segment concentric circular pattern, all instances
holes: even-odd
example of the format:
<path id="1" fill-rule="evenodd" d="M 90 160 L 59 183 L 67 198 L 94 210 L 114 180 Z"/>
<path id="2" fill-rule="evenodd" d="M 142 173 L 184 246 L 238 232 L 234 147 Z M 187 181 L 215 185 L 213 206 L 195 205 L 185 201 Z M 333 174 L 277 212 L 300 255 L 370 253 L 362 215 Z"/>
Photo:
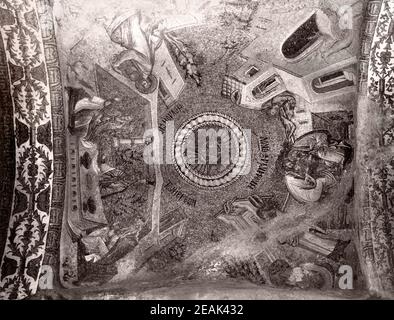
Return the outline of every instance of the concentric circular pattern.
<path id="1" fill-rule="evenodd" d="M 248 139 L 241 127 L 231 117 L 218 113 L 209 112 L 197 115 L 182 125 L 175 136 L 174 149 L 174 162 L 179 173 L 185 180 L 195 186 L 207 189 L 221 188 L 228 185 L 236 180 L 242 173 L 248 163 L 249 154 Z"/>

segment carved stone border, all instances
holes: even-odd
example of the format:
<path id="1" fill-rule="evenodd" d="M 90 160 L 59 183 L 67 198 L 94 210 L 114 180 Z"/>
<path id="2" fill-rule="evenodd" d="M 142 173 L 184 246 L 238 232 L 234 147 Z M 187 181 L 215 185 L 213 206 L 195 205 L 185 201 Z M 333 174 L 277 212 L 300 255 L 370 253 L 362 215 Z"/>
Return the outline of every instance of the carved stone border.
<path id="1" fill-rule="evenodd" d="M 383 133 L 387 128 L 379 132 L 383 123 L 382 109 L 387 109 L 387 102 L 392 98 L 388 83 L 390 76 L 383 80 L 384 76 L 379 71 L 391 66 L 394 51 L 392 47 L 385 47 L 385 54 L 378 53 L 379 44 L 387 42 L 389 26 L 393 23 L 394 11 L 388 4 L 393 4 L 392 0 L 371 0 L 366 3 L 364 18 L 364 27 L 361 34 L 359 95 L 357 115 L 357 171 L 355 175 L 355 199 L 354 214 L 358 224 L 358 249 L 368 291 L 391 298 L 394 291 L 394 239 L 394 218 L 387 200 L 393 193 L 389 186 L 392 182 L 389 174 L 394 170 L 393 166 L 394 160 L 390 145 L 385 141 Z"/>
<path id="2" fill-rule="evenodd" d="M 54 173 L 50 217 L 46 250 L 43 264 L 51 266 L 56 281 L 59 274 L 60 252 L 60 243 L 65 196 L 66 170 L 66 162 L 67 164 L 65 145 L 65 130 L 63 90 L 59 58 L 58 54 L 51 0 L 37 0 L 37 6 L 38 16 L 40 21 L 42 38 L 47 67 L 50 89 L 50 94 L 52 110 L 53 140 Z M 55 282 L 60 284 L 60 281 Z"/>
<path id="3" fill-rule="evenodd" d="M 0 299 L 22 299 L 36 293 L 43 264 L 47 264 L 54 269 L 54 274 L 57 274 L 61 219 L 63 214 L 65 171 L 64 136 L 64 115 L 60 70 L 50 0 L 34 0 L 16 1 L 2 0 L 0 4 L 0 28 L 2 44 L 5 50 L 5 65 L 8 70 L 2 75 L 10 90 L 12 99 L 13 119 L 13 128 L 15 135 L 15 184 L 13 190 L 11 213 L 8 223 L 7 237 L 1 261 L 0 278 Z"/>

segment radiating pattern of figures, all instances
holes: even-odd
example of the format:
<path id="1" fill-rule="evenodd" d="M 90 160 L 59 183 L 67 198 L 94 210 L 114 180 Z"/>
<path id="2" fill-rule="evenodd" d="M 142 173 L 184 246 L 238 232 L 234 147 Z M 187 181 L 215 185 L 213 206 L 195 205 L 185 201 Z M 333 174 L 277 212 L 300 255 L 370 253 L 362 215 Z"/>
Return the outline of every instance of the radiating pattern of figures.
<path id="1" fill-rule="evenodd" d="M 5 0 L 0 3 L 0 103 L 6 107 L 0 126 L 7 150 L 0 154 L 3 198 L 0 217 L 0 298 L 19 299 L 58 287 L 67 289 L 106 288 L 110 285 L 143 281 L 248 281 L 261 287 L 294 290 L 341 291 L 341 267 L 346 266 L 352 270 L 352 289 L 391 288 L 393 259 L 392 196 L 393 160 L 386 153 L 392 146 L 392 45 L 394 8 L 390 0 L 302 0 L 298 1 L 212 0 L 165 0 L 158 4 L 151 0 L 93 0 L 15 1 Z M 370 103 L 360 117 L 358 100 L 364 94 Z M 356 210 L 363 198 L 362 213 Z M 364 180 L 354 175 L 361 172 Z M 362 24 L 366 17 L 371 24 Z"/>

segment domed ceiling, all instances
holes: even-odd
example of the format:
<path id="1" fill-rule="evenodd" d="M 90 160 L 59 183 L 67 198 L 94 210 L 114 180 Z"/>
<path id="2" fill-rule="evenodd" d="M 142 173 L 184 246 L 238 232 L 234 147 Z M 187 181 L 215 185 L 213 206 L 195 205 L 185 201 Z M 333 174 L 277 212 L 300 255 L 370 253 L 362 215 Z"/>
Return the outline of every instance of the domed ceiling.
<path id="1" fill-rule="evenodd" d="M 172 279 L 208 281 L 245 280 L 265 288 L 320 290 L 369 289 L 372 269 L 386 289 L 390 281 L 388 244 L 393 232 L 386 227 L 384 240 L 371 237 L 370 217 L 374 216 L 376 228 L 392 225 L 389 177 L 393 175 L 392 161 L 379 162 L 370 150 L 388 147 L 392 141 L 392 123 L 384 120 L 376 131 L 364 129 L 364 133 L 379 132 L 379 137 L 364 139 L 359 128 L 372 126 L 371 119 L 392 119 L 391 39 L 374 33 L 377 22 L 391 32 L 384 22 L 394 11 L 389 1 L 326 0 L 274 1 L 235 0 L 231 1 L 166 0 L 162 1 L 99 0 L 4 1 L 0 5 L 0 67 L 3 114 L 1 128 L 4 138 L 3 198 L 0 224 L 1 284 L 3 298 L 16 299 L 59 286 L 67 289 L 101 287 L 122 281 Z M 362 184 L 354 174 L 359 169 L 357 157 L 382 169 L 370 173 L 369 196 L 354 197 Z M 365 197 L 373 201 L 383 198 L 381 215 L 375 212 L 362 216 L 354 210 Z M 378 106 L 370 117 L 357 114 L 357 105 L 368 90 L 368 99 Z M 382 263 L 370 270 L 364 266 L 366 260 L 380 256 Z M 377 57 L 369 61 L 369 47 Z M 350 283 L 342 284 L 350 271 Z M 365 142 L 365 151 L 358 141 Z"/>

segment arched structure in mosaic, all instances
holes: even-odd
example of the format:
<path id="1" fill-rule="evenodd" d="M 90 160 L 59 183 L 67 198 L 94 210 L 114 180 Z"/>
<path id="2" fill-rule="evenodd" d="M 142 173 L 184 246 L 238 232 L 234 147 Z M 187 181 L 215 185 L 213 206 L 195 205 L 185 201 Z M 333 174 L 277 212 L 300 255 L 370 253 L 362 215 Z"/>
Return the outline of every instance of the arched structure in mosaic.
<path id="1" fill-rule="evenodd" d="M 393 125 L 394 2 L 390 0 L 210 1 L 202 7 L 198 0 L 165 1 L 159 6 L 153 1 L 1 0 L 0 7 L 0 135 L 3 147 L 0 153 L 1 198 L 0 203 L 0 299 L 16 299 L 56 297 L 79 297 L 109 298 L 108 288 L 119 287 L 118 297 L 135 298 L 137 294 L 123 283 L 137 283 L 135 287 L 144 288 L 139 279 L 155 282 L 160 278 L 160 287 L 194 288 L 185 298 L 194 298 L 203 288 L 194 285 L 198 281 L 223 293 L 228 280 L 254 283 L 253 297 L 329 297 L 364 298 L 374 295 L 391 298 L 394 290 Z M 236 288 L 225 295 L 237 298 Z M 178 297 L 169 291 L 164 297 Z"/>

